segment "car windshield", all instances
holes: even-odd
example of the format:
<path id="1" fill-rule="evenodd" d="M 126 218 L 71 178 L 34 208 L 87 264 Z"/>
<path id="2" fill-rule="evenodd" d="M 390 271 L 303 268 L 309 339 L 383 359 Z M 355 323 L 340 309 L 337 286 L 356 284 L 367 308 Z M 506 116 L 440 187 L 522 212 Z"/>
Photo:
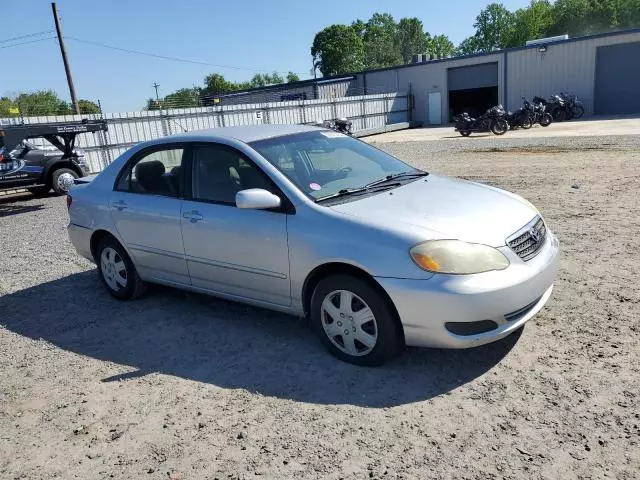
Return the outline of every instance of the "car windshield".
<path id="1" fill-rule="evenodd" d="M 297 187 L 314 200 L 318 200 L 357 189 L 362 189 L 372 184 L 403 173 L 408 175 L 422 173 L 388 154 L 363 142 L 342 134 L 328 130 L 317 130 L 251 142 L 250 146 L 258 152 L 292 181 Z"/>

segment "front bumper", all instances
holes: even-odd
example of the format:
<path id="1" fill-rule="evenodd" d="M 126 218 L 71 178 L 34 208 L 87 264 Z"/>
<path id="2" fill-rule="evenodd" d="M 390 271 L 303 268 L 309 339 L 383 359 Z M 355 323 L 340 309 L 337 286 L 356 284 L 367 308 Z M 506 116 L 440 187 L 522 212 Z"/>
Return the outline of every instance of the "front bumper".
<path id="1" fill-rule="evenodd" d="M 389 295 L 399 314 L 404 330 L 406 344 L 412 346 L 446 348 L 467 348 L 481 345 L 501 339 L 521 327 L 541 309 L 550 297 L 558 269 L 559 255 L 558 240 L 549 230 L 545 244 L 534 258 L 524 262 L 507 247 L 499 248 L 512 263 L 506 270 L 470 275 L 436 275 L 426 280 L 413 280 L 376 277 L 376 279 Z M 465 335 L 453 334 L 445 325 L 450 323 L 487 321 L 495 322 L 496 327 L 483 333 Z"/>

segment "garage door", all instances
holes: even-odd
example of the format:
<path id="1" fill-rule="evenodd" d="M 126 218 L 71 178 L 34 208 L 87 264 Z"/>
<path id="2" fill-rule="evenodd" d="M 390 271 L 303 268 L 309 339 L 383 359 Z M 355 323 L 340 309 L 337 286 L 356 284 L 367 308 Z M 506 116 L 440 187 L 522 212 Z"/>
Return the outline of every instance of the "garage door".
<path id="1" fill-rule="evenodd" d="M 449 91 L 465 90 L 472 89 L 498 86 L 498 64 L 495 62 L 464 67 L 452 68 L 448 69 L 448 85 Z"/>
<path id="2" fill-rule="evenodd" d="M 498 103 L 498 66 L 497 62 L 448 69 L 448 81 L 449 119 L 451 120 L 453 116 L 462 113 L 467 113 L 473 117 L 481 115 Z"/>
<path id="3" fill-rule="evenodd" d="M 595 101 L 595 113 L 612 115 L 640 113 L 640 60 L 640 42 L 597 47 L 596 68 Z"/>

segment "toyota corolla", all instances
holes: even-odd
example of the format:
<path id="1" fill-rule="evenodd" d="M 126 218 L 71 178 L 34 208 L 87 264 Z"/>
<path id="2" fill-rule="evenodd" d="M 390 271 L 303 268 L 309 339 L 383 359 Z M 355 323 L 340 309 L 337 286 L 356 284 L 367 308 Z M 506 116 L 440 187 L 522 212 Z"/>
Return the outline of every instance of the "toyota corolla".
<path id="1" fill-rule="evenodd" d="M 550 297 L 558 266 L 558 241 L 534 206 L 517 195 L 488 186 L 429 173 L 410 166 L 362 141 L 325 129 L 307 126 L 261 125 L 207 130 L 153 140 L 131 148 L 95 177 L 81 180 L 68 194 L 70 240 L 81 255 L 96 263 L 99 276 L 109 293 L 119 299 L 132 299 L 143 293 L 147 283 L 157 283 L 226 298 L 309 318 L 321 341 L 332 354 L 346 362 L 377 366 L 401 352 L 404 346 L 466 348 L 493 342 L 519 329 L 542 308 Z"/>

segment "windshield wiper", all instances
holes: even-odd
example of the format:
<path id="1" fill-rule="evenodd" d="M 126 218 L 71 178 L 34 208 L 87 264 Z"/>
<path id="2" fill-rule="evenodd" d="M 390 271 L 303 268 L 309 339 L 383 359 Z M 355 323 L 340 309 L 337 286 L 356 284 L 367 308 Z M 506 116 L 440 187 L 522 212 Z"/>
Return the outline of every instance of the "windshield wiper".
<path id="1" fill-rule="evenodd" d="M 403 172 L 386 176 L 385 178 L 377 180 L 366 185 L 362 188 L 368 188 L 382 184 L 390 181 L 399 179 L 400 178 L 404 178 L 421 177 L 429 175 L 429 172 L 419 171 L 406 171 L 408 172 Z"/>
<path id="2" fill-rule="evenodd" d="M 343 189 L 333 194 L 327 195 L 316 199 L 315 203 L 331 199 L 353 195 L 373 191 L 379 191 L 374 185 L 372 190 L 371 186 L 366 186 L 362 187 L 350 189 Z M 386 189 L 392 187 L 400 186 L 400 183 L 391 184 L 380 186 Z"/>

